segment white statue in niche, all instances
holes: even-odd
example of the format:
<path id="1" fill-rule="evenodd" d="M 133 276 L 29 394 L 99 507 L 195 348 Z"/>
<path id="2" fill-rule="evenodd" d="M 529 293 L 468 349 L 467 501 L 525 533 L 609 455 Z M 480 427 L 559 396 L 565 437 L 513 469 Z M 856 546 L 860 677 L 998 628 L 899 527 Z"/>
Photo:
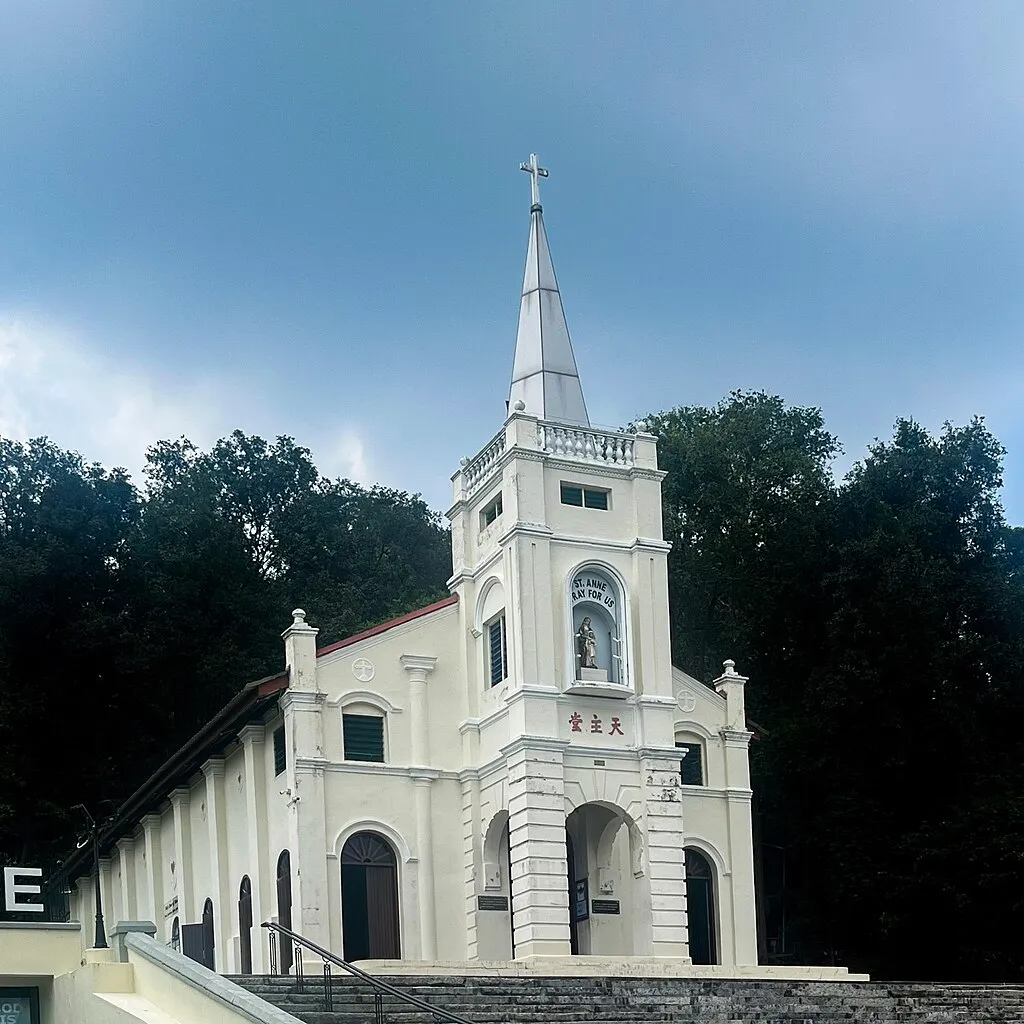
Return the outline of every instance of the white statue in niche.
<path id="1" fill-rule="evenodd" d="M 591 618 L 587 616 L 582 620 L 577 637 L 577 645 L 581 668 L 587 668 L 594 669 L 598 668 L 597 659 L 597 639 L 591 624 Z"/>

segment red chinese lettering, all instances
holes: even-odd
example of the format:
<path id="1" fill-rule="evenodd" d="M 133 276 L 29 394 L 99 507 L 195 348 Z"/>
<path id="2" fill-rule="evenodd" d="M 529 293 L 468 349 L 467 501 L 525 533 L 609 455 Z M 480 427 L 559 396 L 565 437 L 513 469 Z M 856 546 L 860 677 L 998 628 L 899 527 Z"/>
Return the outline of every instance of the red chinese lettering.
<path id="1" fill-rule="evenodd" d="M 594 714 L 591 721 L 590 730 L 591 733 L 601 733 L 603 732 L 601 719 L 595 714 Z"/>
<path id="2" fill-rule="evenodd" d="M 582 716 L 580 716 L 578 712 L 574 712 L 569 718 L 569 722 L 572 732 L 582 732 L 581 726 L 583 721 Z"/>
<path id="3" fill-rule="evenodd" d="M 611 722 L 610 735 L 624 735 L 621 726 L 619 717 L 613 717 Z"/>

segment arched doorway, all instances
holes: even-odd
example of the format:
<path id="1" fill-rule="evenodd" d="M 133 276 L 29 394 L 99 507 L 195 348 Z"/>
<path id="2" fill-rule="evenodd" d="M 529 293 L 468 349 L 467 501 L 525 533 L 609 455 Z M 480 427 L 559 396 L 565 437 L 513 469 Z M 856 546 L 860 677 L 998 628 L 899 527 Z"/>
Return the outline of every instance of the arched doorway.
<path id="1" fill-rule="evenodd" d="M 494 815 L 488 825 L 483 838 L 483 857 L 484 891 L 478 895 L 476 924 L 477 954 L 480 960 L 501 961 L 513 960 L 515 955 L 514 924 L 511 911 L 510 856 L 511 858 L 508 812 L 502 809 Z"/>
<path id="2" fill-rule="evenodd" d="M 252 903 L 251 882 L 248 876 L 243 876 L 240 885 L 238 902 L 240 970 L 240 974 L 252 974 Z"/>
<path id="3" fill-rule="evenodd" d="M 290 852 L 285 850 L 279 855 L 276 876 L 278 915 L 278 924 L 287 929 L 292 930 L 292 894 L 290 864 Z M 291 939 L 283 935 L 279 935 L 280 945 L 280 970 L 282 974 L 288 974 L 293 964 L 293 948 Z"/>
<path id="4" fill-rule="evenodd" d="M 401 958 L 400 939 L 397 859 L 390 845 L 381 836 L 371 832 L 359 832 L 349 838 L 342 849 L 341 870 L 344 956 L 348 962 L 365 959 L 397 959 Z"/>
<path id="5" fill-rule="evenodd" d="M 207 898 L 204 905 L 202 916 L 203 958 L 201 962 L 211 970 L 215 970 L 215 937 L 213 904 L 212 899 Z"/>
<path id="6" fill-rule="evenodd" d="M 714 874 L 711 864 L 702 852 L 693 847 L 685 847 L 686 900 L 690 957 L 694 965 L 709 965 L 718 963 L 717 955 Z"/>
<path id="7" fill-rule="evenodd" d="M 620 808 L 612 804 L 593 802 L 576 807 L 566 818 L 566 843 L 569 891 L 570 945 L 572 954 L 616 956 L 628 956 L 646 952 L 649 947 L 642 935 L 634 934 L 649 913 L 640 903 L 645 899 L 643 887 L 635 884 L 641 859 L 641 835 L 634 821 Z"/>

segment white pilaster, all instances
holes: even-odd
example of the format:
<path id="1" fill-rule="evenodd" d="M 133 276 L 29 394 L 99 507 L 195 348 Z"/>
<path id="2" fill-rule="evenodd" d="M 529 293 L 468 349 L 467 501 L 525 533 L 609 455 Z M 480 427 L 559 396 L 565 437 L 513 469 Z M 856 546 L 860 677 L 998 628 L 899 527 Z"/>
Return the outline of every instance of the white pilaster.
<path id="1" fill-rule="evenodd" d="M 432 785 L 435 775 L 423 774 L 413 775 L 418 861 L 417 873 L 418 881 L 418 900 L 420 943 L 420 959 L 431 961 L 436 959 L 436 923 L 432 815 Z"/>
<path id="2" fill-rule="evenodd" d="M 252 941 L 252 965 L 254 974 L 269 973 L 269 963 L 265 952 L 264 931 L 260 926 L 273 907 L 273 882 L 267 832 L 267 804 L 265 760 L 265 728 L 261 725 L 249 725 L 243 729 L 238 738 L 243 747 L 245 787 L 247 844 L 249 855 L 248 871 L 251 883 L 253 928 Z"/>
<path id="3" fill-rule="evenodd" d="M 224 784 L 225 766 L 223 759 L 213 758 L 201 765 L 206 785 L 206 799 L 209 863 L 210 894 L 214 904 L 215 938 L 215 957 L 216 969 L 225 974 L 234 967 L 231 962 L 231 907 L 230 886 L 225 884 L 226 853 Z"/>
<path id="4" fill-rule="evenodd" d="M 418 862 L 417 870 L 419 911 L 420 958 L 433 961 L 436 957 L 436 925 L 432 817 L 432 783 L 437 774 L 426 768 L 430 762 L 429 737 L 429 713 L 427 699 L 427 677 L 435 668 L 437 658 L 405 654 L 399 659 L 409 678 L 411 741 L 410 759 L 415 771 L 413 776 Z"/>
<path id="5" fill-rule="evenodd" d="M 530 739 L 516 741 L 505 749 L 508 771 L 511 885 L 516 959 L 534 956 L 566 956 L 570 954 L 570 939 L 564 789 L 563 743 L 559 741 L 540 742 Z"/>
<path id="6" fill-rule="evenodd" d="M 286 666 L 289 673 L 289 688 L 295 690 L 317 691 L 316 666 L 316 638 L 318 630 L 307 625 L 305 621 L 306 613 L 301 608 L 293 610 L 293 623 L 282 634 L 285 644 L 285 656 Z"/>
<path id="7" fill-rule="evenodd" d="M 405 654 L 399 659 L 409 679 L 411 741 L 410 761 L 413 766 L 428 766 L 430 762 L 429 739 L 429 719 L 426 684 L 428 675 L 434 670 L 437 661 L 436 657 Z"/>
<path id="8" fill-rule="evenodd" d="M 163 864 L 161 830 L 161 816 L 157 814 L 148 814 L 142 818 L 143 838 L 146 867 L 144 885 L 146 912 L 157 928 L 157 935 L 165 940 L 170 937 L 165 932 L 163 889 Z"/>
<path id="9" fill-rule="evenodd" d="M 173 887 L 178 898 L 178 911 L 181 925 L 198 922 L 200 915 L 194 904 L 192 871 L 191 867 L 190 790 L 184 786 L 171 791 L 169 795 L 173 817 L 174 856 Z"/>
<path id="10" fill-rule="evenodd" d="M 293 930 L 328 949 L 330 945 L 329 888 L 327 870 L 327 847 L 322 715 L 325 697 L 323 693 L 288 689 L 281 695 L 280 704 L 284 718 L 286 736 L 290 738 L 292 755 L 287 772 L 290 794 L 288 805 L 288 831 L 292 870 Z"/>
<path id="11" fill-rule="evenodd" d="M 134 840 L 129 837 L 123 837 L 117 841 L 120 906 L 120 912 L 124 920 L 138 920 L 138 910 L 136 896 L 134 850 Z"/>
<path id="12" fill-rule="evenodd" d="M 474 960 L 479 958 L 477 915 L 477 899 L 478 879 L 482 870 L 482 835 L 480 785 L 479 776 L 467 774 L 461 778 L 461 796 L 463 839 L 463 871 L 466 906 L 467 938 L 467 959 Z"/>

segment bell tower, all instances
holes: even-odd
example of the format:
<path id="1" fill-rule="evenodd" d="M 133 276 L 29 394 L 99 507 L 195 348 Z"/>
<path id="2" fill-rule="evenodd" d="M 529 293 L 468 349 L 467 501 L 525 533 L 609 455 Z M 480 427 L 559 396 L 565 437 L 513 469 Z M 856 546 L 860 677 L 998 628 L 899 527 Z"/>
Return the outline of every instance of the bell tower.
<path id="1" fill-rule="evenodd" d="M 661 481 L 655 437 L 642 430 L 599 429 L 590 422 L 545 230 L 538 183 L 549 175 L 533 155 L 521 166 L 531 177 L 530 228 L 512 377 L 503 426 L 453 477 L 452 509 L 453 588 L 458 593 L 464 673 L 463 761 L 469 774 L 464 802 L 485 823 L 507 812 L 511 919 L 515 956 L 566 955 L 581 942 L 598 952 L 618 925 L 596 922 L 577 927 L 568 907 L 567 806 L 629 803 L 618 812 L 602 810 L 587 818 L 593 829 L 603 813 L 631 823 L 628 842 L 635 868 L 620 863 L 617 877 L 641 877 L 643 850 L 659 860 L 659 877 L 636 883 L 636 898 L 629 900 L 635 952 L 667 956 L 686 955 L 685 916 L 678 912 L 682 841 L 669 626 L 666 543 L 662 534 Z M 497 934 L 481 938 L 494 920 L 482 918 L 470 902 L 470 950 L 494 950 Z M 658 815 L 657 833 L 646 847 L 642 836 L 649 813 Z M 467 821 L 467 840 L 478 852 L 488 844 Z M 493 878 L 484 858 L 466 885 L 472 893 L 475 877 Z"/>
<path id="2" fill-rule="evenodd" d="M 548 243 L 539 196 L 539 180 L 549 175 L 533 155 L 521 168 L 531 175 L 530 231 L 506 421 L 495 436 L 453 476 L 453 589 L 458 590 L 468 632 L 478 649 L 466 651 L 471 694 L 466 709 L 471 715 L 479 705 L 477 698 L 496 686 L 537 688 L 621 699 L 640 694 L 671 696 L 671 667 L 668 640 L 667 545 L 662 536 L 661 490 L 655 438 L 641 428 L 630 432 L 591 426 Z"/>

